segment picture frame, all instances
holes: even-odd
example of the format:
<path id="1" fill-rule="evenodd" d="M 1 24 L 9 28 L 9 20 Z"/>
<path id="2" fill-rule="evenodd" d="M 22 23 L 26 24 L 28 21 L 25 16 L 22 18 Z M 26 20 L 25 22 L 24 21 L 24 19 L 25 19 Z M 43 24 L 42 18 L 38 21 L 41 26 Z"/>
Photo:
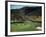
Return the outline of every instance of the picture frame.
<path id="1" fill-rule="evenodd" d="M 42 3 L 43 2 L 5 1 L 5 36 L 24 36 L 24 35 L 40 35 L 40 34 L 45 34 L 45 3 Z M 15 9 L 15 8 L 19 8 L 19 6 L 18 7 L 16 6 L 16 7 L 13 6 L 13 8 L 12 5 L 22 5 L 23 6 L 24 5 L 24 6 L 31 6 L 32 7 L 32 6 L 34 7 L 37 6 L 37 9 L 38 7 L 41 6 L 41 11 L 42 13 L 41 14 L 42 14 L 42 30 L 41 31 L 25 31 L 25 32 L 22 31 L 22 32 L 17 32 L 16 31 L 15 32 L 14 31 L 12 32 L 12 30 L 10 31 L 10 28 L 12 29 L 12 26 L 10 25 L 10 21 L 11 19 L 10 19 L 11 17 L 10 17 L 10 12 L 13 12 L 10 9 L 13 9 L 14 8 Z M 12 8 L 11 7 L 12 7 Z M 17 22 L 18 23 L 18 22 Z M 15 26 L 16 27 L 16 26 Z"/>

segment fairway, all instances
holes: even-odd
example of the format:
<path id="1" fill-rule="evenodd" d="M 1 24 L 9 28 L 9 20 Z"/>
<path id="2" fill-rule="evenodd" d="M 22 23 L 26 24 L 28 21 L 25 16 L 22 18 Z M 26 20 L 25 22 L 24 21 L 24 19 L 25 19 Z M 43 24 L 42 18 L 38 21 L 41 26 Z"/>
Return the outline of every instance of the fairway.
<path id="1" fill-rule="evenodd" d="M 25 22 L 23 23 L 12 23 L 11 26 L 11 32 L 15 32 L 26 31 L 37 31 L 39 30 L 35 28 L 41 26 L 41 23 L 33 22 Z"/>

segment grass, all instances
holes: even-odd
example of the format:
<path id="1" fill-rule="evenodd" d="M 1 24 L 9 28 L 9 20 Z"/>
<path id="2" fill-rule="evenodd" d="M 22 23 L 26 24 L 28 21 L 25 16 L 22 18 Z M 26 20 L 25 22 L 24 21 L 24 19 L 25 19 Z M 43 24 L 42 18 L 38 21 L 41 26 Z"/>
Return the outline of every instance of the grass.
<path id="1" fill-rule="evenodd" d="M 39 30 L 35 28 L 42 25 L 40 24 L 42 23 L 38 23 L 32 22 L 30 20 L 30 22 L 18 23 L 12 23 L 11 26 L 11 32 L 15 32 L 26 31 L 37 31 Z"/>

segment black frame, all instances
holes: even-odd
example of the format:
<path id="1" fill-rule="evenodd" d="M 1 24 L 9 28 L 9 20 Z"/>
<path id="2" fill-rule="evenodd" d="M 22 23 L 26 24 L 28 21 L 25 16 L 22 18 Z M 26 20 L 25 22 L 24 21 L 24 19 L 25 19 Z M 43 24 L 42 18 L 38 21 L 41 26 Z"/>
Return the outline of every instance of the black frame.
<path id="1" fill-rule="evenodd" d="M 31 2 L 19 1 L 5 1 L 5 36 L 19 36 L 30 35 L 36 35 L 45 34 L 45 3 L 39 2 Z M 8 7 L 8 2 L 15 2 L 26 3 L 33 3 L 40 4 L 44 4 L 44 33 L 40 33 L 34 34 L 26 34 L 14 35 L 8 35 L 8 9 L 7 5 Z"/>

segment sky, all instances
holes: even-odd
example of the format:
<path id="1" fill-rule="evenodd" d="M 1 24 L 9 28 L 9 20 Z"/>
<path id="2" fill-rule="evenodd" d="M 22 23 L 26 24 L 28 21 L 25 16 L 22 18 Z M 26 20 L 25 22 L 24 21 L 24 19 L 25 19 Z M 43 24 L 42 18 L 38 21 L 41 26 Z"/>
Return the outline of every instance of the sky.
<path id="1" fill-rule="evenodd" d="M 10 9 L 19 9 L 25 6 L 21 5 L 10 5 Z"/>

